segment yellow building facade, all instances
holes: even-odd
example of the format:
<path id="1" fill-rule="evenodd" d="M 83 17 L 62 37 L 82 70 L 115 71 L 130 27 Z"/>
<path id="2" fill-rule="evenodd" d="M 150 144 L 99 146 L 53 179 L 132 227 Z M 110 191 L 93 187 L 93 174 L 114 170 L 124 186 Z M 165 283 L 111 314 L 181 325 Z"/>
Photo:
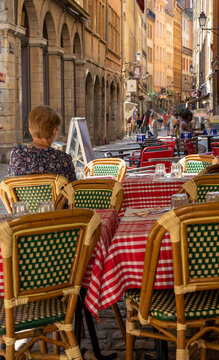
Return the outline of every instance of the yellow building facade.
<path id="1" fill-rule="evenodd" d="M 173 89 L 175 93 L 175 103 L 176 105 L 181 103 L 181 99 L 182 79 L 182 9 L 176 0 L 174 0 L 173 7 L 173 12 L 174 16 L 173 21 L 173 80 L 174 84 Z"/>
<path id="2" fill-rule="evenodd" d="M 147 3 L 147 70 L 148 74 L 147 83 L 147 89 L 152 91 L 153 87 L 154 83 L 153 84 L 154 78 L 154 65 L 153 67 L 154 59 L 154 30 L 155 18 L 155 14 L 153 10 L 154 2 L 153 0 L 149 0 Z"/>
<path id="3" fill-rule="evenodd" d="M 143 111 L 143 106 L 142 102 L 144 97 L 146 94 L 146 80 L 147 64 L 146 60 L 147 54 L 147 46 L 146 23 L 146 16 L 144 4 L 144 1 L 140 0 L 139 1 L 135 0 L 132 1 L 128 0 L 124 0 L 123 5 L 123 32 L 124 36 L 123 41 L 123 66 L 124 88 L 124 102 L 129 110 L 136 108 L 137 112 L 142 113 Z M 135 91 L 130 91 L 129 80 L 135 81 Z"/>
<path id="4" fill-rule="evenodd" d="M 156 92 L 161 93 L 166 87 L 166 14 L 165 9 L 167 4 L 167 0 L 158 0 L 154 2 L 155 23 L 154 26 L 154 61 L 153 68 L 154 72 L 153 87 Z"/>
<path id="5" fill-rule="evenodd" d="M 192 65 L 193 65 L 193 23 L 192 19 L 188 14 L 184 13 L 182 15 L 182 96 L 182 102 L 184 102 L 188 101 L 193 85 L 193 75 L 190 70 Z"/>

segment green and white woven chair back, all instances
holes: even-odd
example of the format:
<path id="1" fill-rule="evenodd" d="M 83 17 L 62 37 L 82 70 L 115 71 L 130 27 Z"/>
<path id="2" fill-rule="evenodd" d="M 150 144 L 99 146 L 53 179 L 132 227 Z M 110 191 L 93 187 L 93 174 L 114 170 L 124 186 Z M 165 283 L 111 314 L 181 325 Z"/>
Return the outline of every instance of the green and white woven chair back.
<path id="1" fill-rule="evenodd" d="M 118 165 L 110 164 L 104 165 L 106 164 L 96 164 L 98 165 L 94 165 L 94 176 L 100 176 L 111 175 L 115 177 L 115 179 L 117 179 L 119 168 L 119 166 Z"/>
<path id="2" fill-rule="evenodd" d="M 33 230 L 32 236 L 28 231 L 28 235 L 22 235 L 17 238 L 18 253 L 19 259 L 14 259 L 15 265 L 15 269 L 18 268 L 19 278 L 19 286 L 20 292 L 43 288 L 48 288 L 54 286 L 67 284 L 70 280 L 70 276 L 80 230 L 79 228 L 67 230 L 60 230 L 61 225 L 58 227 L 56 226 L 48 232 L 35 234 Z"/>
<path id="3" fill-rule="evenodd" d="M 16 187 L 14 189 L 16 193 L 19 202 L 20 201 L 27 201 L 29 205 L 30 211 L 31 212 L 36 212 L 37 210 L 38 203 L 41 201 L 51 201 L 53 200 L 52 195 L 52 189 L 51 185 L 47 184 L 49 185 L 26 186 L 22 186 Z"/>
<path id="4" fill-rule="evenodd" d="M 219 277 L 219 264 L 218 260 L 219 256 L 219 220 L 218 223 L 195 224 L 191 224 L 187 226 L 188 252 L 189 271 L 189 275 L 190 279 L 210 278 Z"/>
<path id="5" fill-rule="evenodd" d="M 109 209 L 111 204 L 112 190 L 94 189 L 81 189 L 79 190 L 75 190 L 75 202 L 74 206 L 77 208 L 83 208 L 81 207 L 92 209 Z"/>
<path id="6" fill-rule="evenodd" d="M 203 185 L 198 185 L 197 188 L 197 202 L 205 202 L 206 200 L 206 194 L 209 192 L 219 191 L 219 184 L 207 184 Z"/>
<path id="7" fill-rule="evenodd" d="M 190 160 L 186 162 L 186 173 L 198 173 L 207 167 L 212 165 L 212 163 L 211 162 L 203 161 L 196 161 Z"/>

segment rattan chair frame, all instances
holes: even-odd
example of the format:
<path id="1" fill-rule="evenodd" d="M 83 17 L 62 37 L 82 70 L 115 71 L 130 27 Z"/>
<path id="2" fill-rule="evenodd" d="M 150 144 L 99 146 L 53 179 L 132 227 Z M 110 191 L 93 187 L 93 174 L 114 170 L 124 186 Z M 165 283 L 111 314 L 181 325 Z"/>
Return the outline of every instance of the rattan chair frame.
<path id="1" fill-rule="evenodd" d="M 203 175 L 198 175 L 195 177 L 186 181 L 182 186 L 179 191 L 179 193 L 185 193 L 188 195 L 189 201 L 190 203 L 194 203 L 197 202 L 197 190 L 198 186 L 205 185 L 219 185 L 219 178 L 217 174 L 205 174 Z"/>
<path id="2" fill-rule="evenodd" d="M 212 174 L 219 173 L 219 164 L 214 164 L 214 165 L 207 167 L 200 172 L 199 175 L 199 176 L 201 175 Z"/>
<path id="3" fill-rule="evenodd" d="M 11 252 L 10 256 L 3 256 L 3 272 L 4 276 L 5 304 L 11 303 L 10 307 L 5 305 L 6 332 L 6 336 L 0 336 L 0 342 L 6 343 L 6 350 L 0 350 L 0 354 L 4 355 L 7 360 L 15 360 L 21 357 L 39 359 L 60 359 L 60 354 L 58 349 L 51 354 L 47 353 L 47 344 L 50 343 L 57 349 L 62 347 L 66 353 L 66 358 L 73 358 L 82 359 L 81 355 L 72 326 L 76 306 L 81 284 L 90 256 L 90 247 L 94 247 L 99 238 L 101 230 L 101 221 L 99 216 L 94 211 L 86 209 L 75 209 L 73 210 L 68 210 L 28 215 L 12 220 L 7 223 L 12 233 L 10 236 L 9 247 Z M 25 294 L 25 299 L 29 302 L 38 301 L 51 298 L 64 297 L 66 304 L 66 312 L 64 321 L 60 323 L 52 323 L 46 326 L 41 326 L 19 332 L 15 332 L 14 323 L 14 308 L 17 306 L 15 301 L 19 301 L 23 298 L 23 294 L 18 292 L 17 297 L 14 288 L 14 283 L 13 279 L 14 267 L 14 260 L 18 255 L 18 251 L 14 243 L 16 240 L 16 234 L 41 232 L 43 235 L 46 228 L 55 226 L 57 228 L 61 227 L 66 230 L 75 228 L 79 229 L 79 235 L 71 270 L 69 274 L 69 283 L 62 286 L 62 284 L 49 287 L 41 288 L 31 294 L 31 290 Z M 27 343 L 16 352 L 14 344 L 17 339 L 28 339 Z M 40 341 L 40 351 L 31 347 L 38 341 Z M 57 335 L 52 339 L 46 336 L 51 332 Z M 59 340 L 58 332 L 61 333 L 61 340 Z M 66 290 L 69 292 L 66 297 Z M 77 354 L 75 356 L 71 355 L 73 353 Z"/>
<path id="4" fill-rule="evenodd" d="M 19 186 L 21 187 L 36 186 L 39 184 L 42 185 L 51 185 L 52 189 L 52 198 L 56 209 L 56 200 L 60 192 L 62 187 L 70 182 L 70 181 L 61 175 L 50 173 L 45 174 L 35 174 L 13 177 L 9 177 L 3 180 L 0 185 L 0 197 L 8 213 L 12 213 L 13 205 L 18 200 L 15 188 Z"/>
<path id="5" fill-rule="evenodd" d="M 117 158 L 101 158 L 99 159 L 95 159 L 89 162 L 84 168 L 84 172 L 86 176 L 94 176 L 94 169 L 95 165 L 118 165 L 119 167 L 119 168 L 116 180 L 120 182 L 123 182 L 124 179 L 126 174 L 127 167 L 126 163 L 123 159 Z"/>
<path id="6" fill-rule="evenodd" d="M 74 193 L 78 190 L 86 189 L 87 190 L 110 190 L 112 191 L 117 190 L 113 193 L 114 201 L 111 197 L 111 204 L 108 208 L 115 209 L 118 214 L 122 208 L 124 196 L 124 191 L 121 183 L 115 180 L 111 179 L 91 179 L 93 178 L 87 179 L 85 178 L 71 183 L 71 187 L 68 185 L 63 187 L 59 196 L 56 203 L 58 209 L 62 209 L 67 199 L 69 208 L 74 208 Z M 72 191 L 73 188 L 73 193 Z"/>
<path id="7" fill-rule="evenodd" d="M 193 161 L 210 162 L 213 164 L 213 163 L 215 160 L 215 156 L 213 155 L 205 155 L 195 154 L 191 154 L 186 156 L 180 160 L 179 161 L 183 169 L 183 172 L 186 172 L 186 168 L 188 160 L 189 161 Z"/>
<path id="8" fill-rule="evenodd" d="M 184 294 L 201 290 L 219 289 L 219 277 L 212 279 L 207 278 L 199 279 L 195 284 L 187 277 L 183 276 L 183 266 L 188 271 L 188 261 L 184 260 L 182 253 L 187 247 L 187 239 L 184 232 L 180 231 L 181 226 L 184 222 L 193 220 L 199 223 L 203 223 L 207 219 L 218 218 L 219 214 L 219 203 L 208 203 L 203 204 L 187 205 L 174 210 L 162 216 L 155 224 L 152 228 L 148 236 L 145 256 L 143 278 L 140 296 L 140 301 L 139 306 L 133 301 L 127 301 L 126 354 L 126 360 L 133 360 L 134 343 L 137 336 L 141 336 L 168 341 L 174 341 L 177 347 L 176 360 L 188 360 L 193 353 L 198 349 L 200 350 L 200 360 L 206 360 L 206 350 L 211 349 L 219 351 L 219 345 L 210 343 L 204 336 L 206 333 L 214 331 L 219 335 L 219 317 L 209 318 L 200 318 L 186 321 L 185 312 Z M 174 282 L 174 287 L 176 306 L 177 322 L 159 320 L 153 317 L 150 313 L 154 285 L 161 243 L 167 229 L 170 229 L 173 258 Z M 139 325 L 141 326 L 149 324 L 159 332 L 153 332 L 149 330 L 139 329 Z M 186 337 L 187 328 L 199 328 L 193 336 Z M 177 331 L 177 336 L 172 332 L 173 328 Z M 175 240 L 177 236 L 179 241 Z"/>
<path id="9" fill-rule="evenodd" d="M 118 214 L 122 208 L 124 196 L 124 191 L 121 183 L 112 179 L 90 179 L 84 179 L 76 181 L 64 187 L 61 192 L 57 200 L 57 209 L 62 209 L 67 200 L 69 208 L 74 208 L 74 199 L 71 198 L 74 197 L 74 192 L 78 189 L 86 189 L 92 190 L 90 189 L 103 190 L 112 190 L 112 194 L 114 197 L 113 203 L 111 197 L 111 204 L 109 208 L 115 209 Z M 112 307 L 114 314 L 122 335 L 125 341 L 125 328 L 120 311 L 116 302 Z M 113 189 L 117 190 L 113 192 Z"/>

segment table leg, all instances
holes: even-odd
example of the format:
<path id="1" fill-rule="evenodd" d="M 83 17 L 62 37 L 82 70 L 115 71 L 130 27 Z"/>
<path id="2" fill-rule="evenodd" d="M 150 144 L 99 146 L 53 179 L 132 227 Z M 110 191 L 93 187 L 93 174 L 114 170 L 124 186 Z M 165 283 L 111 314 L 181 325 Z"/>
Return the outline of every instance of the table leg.
<path id="1" fill-rule="evenodd" d="M 163 340 L 153 340 L 155 341 L 155 345 L 156 355 L 154 356 L 148 355 L 150 354 L 145 354 L 144 357 L 147 360 L 168 360 L 168 345 L 167 341 Z M 153 328 L 154 333 L 155 332 L 160 332 L 157 329 Z"/>
<path id="2" fill-rule="evenodd" d="M 117 353 L 113 353 L 109 355 L 102 355 L 100 349 L 98 339 L 96 333 L 96 331 L 93 320 L 92 315 L 86 307 L 84 303 L 84 301 L 86 294 L 86 289 L 82 288 L 80 293 L 81 297 L 82 302 L 81 300 L 82 307 L 84 311 L 85 316 L 90 337 L 94 353 L 95 357 L 99 360 L 111 360 L 117 358 Z"/>
<path id="3" fill-rule="evenodd" d="M 118 324 L 120 330 L 124 340 L 125 343 L 126 341 L 126 331 L 124 323 L 118 306 L 117 303 L 113 303 L 115 304 L 112 304 L 112 310 L 113 308 L 114 315 Z"/>

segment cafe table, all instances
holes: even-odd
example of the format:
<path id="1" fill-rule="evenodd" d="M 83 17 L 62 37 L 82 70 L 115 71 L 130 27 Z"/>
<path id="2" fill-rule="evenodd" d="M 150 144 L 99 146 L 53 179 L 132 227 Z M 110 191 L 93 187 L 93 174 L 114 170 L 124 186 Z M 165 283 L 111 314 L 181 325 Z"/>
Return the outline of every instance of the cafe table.
<path id="1" fill-rule="evenodd" d="M 134 288 L 141 288 L 146 244 L 149 232 L 156 220 L 163 214 L 164 208 L 158 207 L 148 209 L 142 209 L 142 213 L 147 210 L 147 214 L 142 218 L 137 216 L 133 217 L 129 216 L 122 218 L 118 228 L 111 242 L 106 256 L 103 263 L 101 280 L 99 297 L 94 302 L 98 301 L 98 310 L 103 309 L 113 304 L 119 300 L 127 289 Z M 155 289 L 167 289 L 173 287 L 173 267 L 171 243 L 169 233 L 166 233 L 162 241 L 155 282 Z M 93 302 L 95 294 L 91 291 L 88 297 L 86 298 L 86 302 Z"/>
<path id="2" fill-rule="evenodd" d="M 162 180 L 154 180 L 154 174 L 142 174 L 133 174 L 126 177 L 122 184 L 124 191 L 124 197 L 123 206 L 118 217 L 122 217 L 124 215 L 126 208 L 138 208 L 163 207 L 171 207 L 171 196 L 177 193 L 183 184 L 195 174 L 183 176 L 182 178 L 176 179 L 172 179 L 168 173 L 167 178 Z"/>

